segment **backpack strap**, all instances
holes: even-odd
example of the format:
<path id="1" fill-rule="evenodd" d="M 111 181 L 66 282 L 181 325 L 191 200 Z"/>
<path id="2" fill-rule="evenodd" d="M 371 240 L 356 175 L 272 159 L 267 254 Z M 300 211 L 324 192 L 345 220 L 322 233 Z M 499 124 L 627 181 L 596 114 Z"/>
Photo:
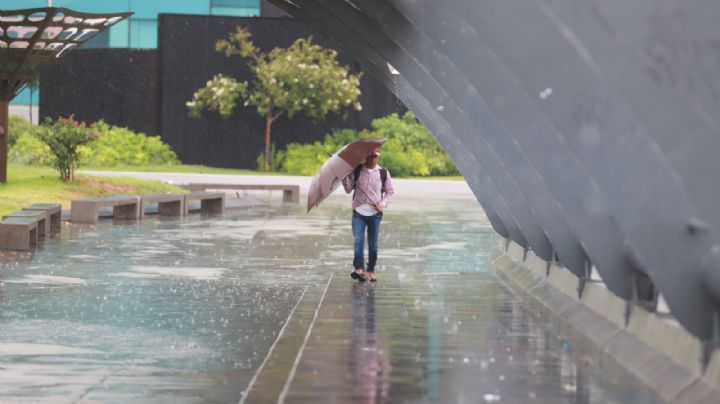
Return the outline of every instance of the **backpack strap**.
<path id="1" fill-rule="evenodd" d="M 362 169 L 362 164 L 359 165 L 354 168 L 354 175 L 353 186 L 354 191 L 356 186 L 356 185 L 360 175 L 360 173 Z M 355 199 L 355 195 L 356 191 L 353 192 L 353 200 Z"/>
<path id="2" fill-rule="evenodd" d="M 384 196 L 385 192 L 385 186 L 387 178 L 387 169 L 383 168 L 382 167 L 380 171 L 381 179 L 381 184 L 382 184 L 381 188 L 381 192 Z"/>
<path id="3" fill-rule="evenodd" d="M 357 166 L 356 166 L 354 170 L 354 178 L 353 187 L 354 187 L 356 182 L 358 181 L 360 173 L 362 169 L 362 164 Z"/>

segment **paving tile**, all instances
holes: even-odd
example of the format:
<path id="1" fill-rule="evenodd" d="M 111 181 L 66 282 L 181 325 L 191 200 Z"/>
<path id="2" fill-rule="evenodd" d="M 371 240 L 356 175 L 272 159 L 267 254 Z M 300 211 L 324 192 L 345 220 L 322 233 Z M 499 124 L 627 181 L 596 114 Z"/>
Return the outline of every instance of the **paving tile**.
<path id="1" fill-rule="evenodd" d="M 1 253 L 0 263 L 0 401 L 201 402 L 441 402 L 655 402 L 659 400 L 642 382 L 602 359 L 602 351 L 566 327 L 556 324 L 533 303 L 513 293 L 489 271 L 490 256 L 498 241 L 475 200 L 456 196 L 449 199 L 396 198 L 383 221 L 377 284 L 360 284 L 349 278 L 352 257 L 348 199 L 334 196 L 309 215 L 297 209 L 259 207 L 231 210 L 221 217 L 158 221 L 151 218 L 142 223 L 116 226 L 103 221 L 94 227 L 69 226 L 33 254 Z"/>

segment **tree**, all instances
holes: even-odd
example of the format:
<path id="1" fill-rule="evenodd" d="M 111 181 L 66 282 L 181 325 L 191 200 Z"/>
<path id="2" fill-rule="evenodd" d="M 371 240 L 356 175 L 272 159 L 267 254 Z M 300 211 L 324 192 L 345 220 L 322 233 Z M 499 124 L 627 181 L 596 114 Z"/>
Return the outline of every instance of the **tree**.
<path id="1" fill-rule="evenodd" d="M 215 111 L 225 118 L 230 116 L 238 102 L 242 101 L 245 107 L 255 107 L 258 113 L 266 119 L 265 135 L 264 170 L 269 171 L 270 165 L 272 124 L 285 113 L 290 118 L 301 113 L 313 119 L 322 119 L 329 113 L 339 112 L 346 107 L 352 107 L 356 110 L 361 110 L 359 85 L 360 75 L 351 74 L 348 68 L 340 65 L 336 59 L 337 53 L 333 50 L 328 50 L 312 43 L 312 38 L 297 39 L 289 48 L 276 48 L 265 54 L 252 44 L 250 31 L 238 25 L 228 39 L 219 40 L 216 44 L 216 51 L 224 53 L 228 57 L 239 56 L 255 76 L 251 83 L 241 82 L 219 73 L 203 87 L 195 92 L 192 100 L 186 103 L 192 117 L 199 117 L 203 110 Z"/>
<path id="2" fill-rule="evenodd" d="M 77 122 L 72 114 L 67 118 L 59 117 L 54 123 L 50 118 L 46 118 L 45 122 L 41 125 L 37 127 L 36 136 L 44 143 L 48 146 L 56 158 L 54 164 L 64 182 L 70 182 L 74 180 L 74 172 L 80 160 L 79 146 L 85 145 L 96 139 L 97 135 L 93 129 L 86 126 L 85 122 Z"/>

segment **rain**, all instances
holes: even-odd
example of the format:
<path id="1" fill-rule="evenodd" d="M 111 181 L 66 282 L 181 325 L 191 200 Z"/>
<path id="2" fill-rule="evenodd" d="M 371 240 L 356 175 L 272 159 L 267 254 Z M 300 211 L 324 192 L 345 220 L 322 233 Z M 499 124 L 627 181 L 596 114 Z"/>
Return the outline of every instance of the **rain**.
<path id="1" fill-rule="evenodd" d="M 533 399 L 563 402 L 655 402 L 656 396 L 618 366 L 609 365 L 592 344 L 546 315 L 538 306 L 514 294 L 490 269 L 490 254 L 501 242 L 464 182 L 419 182 L 398 180 L 398 196 L 383 222 L 377 284 L 360 284 L 349 278 L 352 242 L 346 196 L 337 192 L 309 215 L 296 205 L 284 206 L 270 199 L 227 211 L 221 216 L 192 215 L 179 221 L 151 217 L 139 224 L 102 221 L 96 226 L 64 225 L 62 232 L 31 253 L 2 252 L 0 256 L 0 395 L 7 400 L 74 402 L 79 400 L 216 402 L 248 401 L 282 393 L 282 399 L 291 402 L 312 398 L 333 401 L 391 402 L 401 400 L 515 402 Z"/>

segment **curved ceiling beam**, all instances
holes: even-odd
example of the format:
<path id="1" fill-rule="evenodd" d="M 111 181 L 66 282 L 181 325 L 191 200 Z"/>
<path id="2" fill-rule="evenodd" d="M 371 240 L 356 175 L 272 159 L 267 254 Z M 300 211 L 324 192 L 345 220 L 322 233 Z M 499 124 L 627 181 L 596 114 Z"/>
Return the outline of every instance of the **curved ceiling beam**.
<path id="1" fill-rule="evenodd" d="M 624 241 L 630 249 L 626 249 L 624 253 L 612 255 L 615 257 L 628 258 L 641 261 L 652 270 L 653 278 L 661 279 L 660 286 L 678 319 L 692 332 L 704 338 L 709 338 L 709 329 L 712 322 L 712 317 L 717 308 L 712 301 L 708 288 L 703 287 L 702 282 L 703 277 L 698 277 L 698 271 L 697 250 L 688 249 L 688 243 L 672 244 L 671 248 L 679 245 L 683 251 L 680 257 L 673 257 L 674 259 L 664 263 L 658 257 L 667 258 L 667 253 L 663 254 L 662 250 L 668 247 L 665 243 L 659 243 L 651 244 L 659 238 L 666 241 L 672 241 L 674 237 L 678 237 L 677 233 L 671 236 L 654 238 L 658 235 L 653 233 L 650 227 L 643 227 L 653 223 L 647 219 L 654 217 L 657 219 L 658 208 L 651 214 L 647 214 L 641 209 L 648 208 L 647 203 L 651 194 L 647 192 L 634 192 L 621 189 L 620 197 L 608 190 L 614 190 L 618 183 L 622 184 L 626 176 L 615 175 L 615 184 L 607 182 L 607 178 L 598 178 L 598 166 L 612 172 L 613 167 L 607 167 L 616 161 L 609 158 L 616 156 L 612 154 L 603 154 L 605 161 L 605 166 L 594 165 L 600 160 L 597 156 L 587 155 L 588 149 L 583 149 L 582 145 L 578 145 L 579 139 L 568 138 L 568 133 L 577 133 L 586 134 L 581 131 L 568 131 L 567 122 L 562 121 L 569 119 L 561 114 L 578 106 L 568 102 L 567 98 L 558 97 L 552 98 L 556 104 L 558 98 L 563 108 L 545 105 L 551 103 L 529 104 L 531 112 L 540 112 L 541 121 L 551 128 L 556 127 L 549 132 L 555 135 L 559 132 L 562 136 L 560 144 L 572 151 L 566 158 L 573 154 L 577 155 L 582 163 L 579 168 L 588 170 L 592 176 L 591 184 L 600 186 L 606 195 L 613 195 L 608 202 L 612 204 L 610 208 L 613 214 L 622 219 L 619 224 L 628 236 Z M 476 18 L 468 22 L 466 18 L 469 14 L 474 17 L 477 15 L 466 11 L 454 13 L 455 17 L 465 21 L 465 25 L 471 27 L 473 33 L 483 40 L 479 41 L 480 48 L 487 48 L 485 53 L 489 55 L 495 66 L 506 71 L 498 77 L 515 82 L 514 85 L 521 90 L 520 94 L 533 94 L 535 88 L 546 88 L 539 87 L 537 82 L 531 79 L 535 71 L 527 71 L 528 67 L 523 65 L 523 61 L 536 60 L 526 55 L 518 57 L 518 49 L 504 45 L 498 48 L 497 41 L 505 41 L 510 40 L 504 36 L 489 35 L 489 31 L 482 35 L 478 25 L 485 25 L 484 29 L 497 30 L 502 33 L 502 28 L 497 26 L 499 22 L 495 21 L 495 28 L 490 24 L 492 19 L 489 15 L 497 16 L 503 13 L 487 13 L 480 24 Z M 639 146 L 631 142 L 625 145 L 631 147 L 632 151 L 639 152 L 639 157 L 643 159 L 642 167 L 650 167 L 661 170 L 657 178 L 651 174 L 650 179 L 661 178 L 657 183 L 650 183 L 651 191 L 657 191 L 657 186 L 669 184 L 673 187 L 679 185 L 668 180 L 668 176 L 674 173 L 670 166 L 666 164 L 657 154 L 647 153 L 649 146 L 655 144 L 631 132 L 629 136 L 618 138 L 610 138 L 621 143 L 630 139 L 638 142 Z M 676 198 L 670 198 L 668 204 L 666 199 L 657 204 L 670 209 L 672 218 L 662 224 L 666 226 L 676 226 L 680 223 L 683 231 L 695 229 L 702 233 L 699 238 L 704 237 L 709 240 L 704 233 L 708 233 L 706 224 L 701 220 L 693 222 L 688 220 L 687 212 L 692 212 L 693 205 L 687 199 L 683 190 L 679 189 L 680 196 Z M 578 54 L 571 51 L 563 53 L 561 49 L 553 48 L 555 56 L 563 55 L 562 61 L 569 60 L 568 64 L 572 67 L 569 71 L 578 76 L 591 79 L 585 83 L 592 83 L 590 90 L 598 91 L 597 94 L 589 93 L 601 99 L 615 100 L 617 95 L 597 90 L 604 89 L 602 81 L 597 82 L 597 77 L 587 75 L 588 71 L 594 74 L 593 69 L 588 69 L 586 60 L 577 61 Z M 539 24 L 528 24 L 534 31 L 534 37 L 544 37 L 544 42 L 548 41 L 545 36 L 551 37 L 558 32 L 546 32 L 546 28 L 558 29 L 555 25 L 547 23 L 543 18 L 548 19 L 547 15 L 543 16 L 534 15 L 530 20 L 544 22 Z M 623 115 L 622 99 L 619 107 L 610 107 L 611 115 L 605 118 L 611 119 L 611 123 L 624 122 L 628 119 L 627 115 Z M 441 97 L 429 96 L 423 87 L 428 83 L 413 83 L 423 96 L 429 99 L 432 105 L 441 105 L 449 101 Z M 580 107 L 582 112 L 590 115 L 590 119 L 598 119 L 591 102 L 590 106 L 581 103 Z M 693 270 L 691 279 L 683 279 L 683 273 L 676 269 L 685 267 L 682 265 L 690 265 Z M 567 46 L 565 37 L 550 41 L 552 46 Z M 709 243 L 701 241 L 689 246 L 699 247 L 699 252 L 705 252 Z M 458 2 L 443 4 L 446 10 L 453 10 L 452 6 L 469 6 Z M 428 7 L 432 4 L 414 0 L 411 4 L 417 7 Z M 626 159 L 619 166 L 628 167 L 627 153 L 619 153 L 616 155 Z M 558 88 L 563 88 L 561 94 L 572 93 L 571 88 L 561 87 L 554 87 L 557 96 Z M 361 30 L 355 30 L 355 36 L 360 37 L 368 37 L 367 33 Z M 395 62 L 398 66 L 402 64 L 404 58 L 413 59 L 414 56 L 400 56 L 400 60 Z M 618 146 L 610 144 L 603 152 L 615 151 Z M 543 69 L 542 74 L 558 74 L 558 72 L 546 72 L 553 69 Z M 393 55 L 383 54 L 383 58 L 393 61 Z M 628 201 L 623 199 L 633 195 L 639 198 Z M 626 202 L 632 206 L 624 208 L 618 205 Z M 641 217 L 632 217 L 627 215 L 634 210 L 636 215 Z M 505 6 L 493 2 L 492 6 L 496 8 Z M 553 188 L 548 176 L 544 176 L 549 186 Z M 562 82 L 561 77 L 555 77 L 554 81 L 549 82 Z M 503 54 L 509 49 L 513 49 L 514 54 Z M 586 207 L 591 208 L 589 212 L 598 207 L 591 204 Z M 457 122 L 453 119 L 448 120 L 456 127 Z M 522 48 L 523 43 L 514 43 L 515 46 Z M 642 182 L 631 182 L 630 186 L 644 183 Z M 382 48 L 382 44 L 373 43 L 373 46 Z M 318 27 L 322 31 L 322 24 L 327 23 L 321 21 Z M 457 60 L 453 58 L 455 65 L 461 65 Z M 444 113 L 435 115 L 448 115 L 447 108 Z M 473 52 L 466 49 L 466 54 L 473 54 Z M 533 144 L 526 140 L 525 146 Z M 440 25 L 448 22 L 442 19 Z M 443 40 L 444 38 L 431 38 L 435 40 Z M 609 213 L 607 208 L 603 208 L 605 213 Z M 513 18 L 517 18 L 516 14 L 511 13 Z M 588 91 L 588 87 L 579 87 Z M 583 125 L 588 122 L 580 120 Z M 397 1 L 400 7 L 403 2 Z M 613 129 L 624 129 L 621 126 Z M 681 217 L 684 221 L 676 221 Z M 402 71 L 407 66 L 398 69 Z M 466 77 L 474 78 L 471 74 Z M 480 3 L 473 3 L 473 7 Z M 468 44 L 475 44 L 469 40 Z M 539 55 L 531 52 L 535 57 Z M 478 69 L 478 63 L 474 67 Z M 487 82 L 482 86 L 488 86 Z M 521 101 L 524 97 L 518 97 Z M 568 71 L 562 72 L 567 75 Z M 658 195 L 665 195 L 665 192 Z M 532 8 L 532 4 L 527 6 Z M 508 20 L 512 18 L 508 15 Z M 580 53 L 580 58 L 584 57 Z M 546 93 L 546 97 L 551 94 Z M 465 133 L 456 131 L 455 133 Z M 652 255 L 658 253 L 656 257 Z"/>
<path id="2" fill-rule="evenodd" d="M 328 23 L 327 19 L 320 20 L 305 7 L 301 8 L 283 1 L 276 1 L 275 5 L 296 16 L 330 37 L 354 56 L 361 62 L 366 70 L 380 81 L 391 91 L 426 124 L 445 151 L 452 156 L 454 162 L 460 171 L 469 178 L 468 183 L 482 206 L 494 230 L 505 238 L 512 238 L 506 226 L 520 233 L 511 219 L 501 217 L 495 207 L 500 204 L 491 198 L 498 194 L 492 182 L 481 182 L 480 178 L 487 178 L 480 174 L 480 167 L 474 156 L 462 148 L 451 128 L 415 89 L 410 86 L 404 78 L 391 74 L 386 60 L 353 36 L 348 36 L 347 32 L 337 31 L 334 24 Z M 502 211 L 508 211 L 506 205 Z M 509 221 L 507 226 L 504 221 Z"/>
<path id="3" fill-rule="evenodd" d="M 468 182 L 492 223 L 494 218 L 499 218 L 501 224 L 493 223 L 494 228 L 500 227 L 506 229 L 511 238 L 523 246 L 527 246 L 527 242 L 510 210 L 493 183 L 487 176 L 482 174 L 482 166 L 471 153 L 459 146 L 458 138 L 450 131 L 445 130 L 434 134 L 450 154 L 462 173 L 470 178 Z M 301 5 L 299 9 L 282 2 L 278 2 L 275 4 L 303 19 L 343 45 L 344 34 L 350 39 L 344 44 L 355 56 L 362 53 L 350 47 L 362 43 L 356 40 L 357 36 L 348 31 L 347 27 L 340 23 L 323 9 L 318 7 L 313 3 L 308 4 L 296 2 Z M 368 53 L 373 53 L 367 60 L 372 61 L 382 60 L 383 69 L 389 72 L 386 60 L 369 49 Z M 386 84 L 389 90 L 395 92 L 402 100 L 407 100 L 391 82 Z M 418 115 L 438 114 L 434 111 Z"/>
<path id="4" fill-rule="evenodd" d="M 571 18 L 563 18 L 555 8 L 542 1 L 518 0 L 512 3 L 481 0 L 472 2 L 453 1 L 443 5 L 446 12 L 464 20 L 481 39 L 480 45 L 486 45 L 526 92 L 531 93 L 550 87 L 554 91 L 550 101 L 535 104 L 560 132 L 564 141 L 584 166 L 607 197 L 609 206 L 626 237 L 624 241 L 634 252 L 635 257 L 650 273 L 679 321 L 693 333 L 706 339 L 711 338 L 713 320 L 720 308 L 720 295 L 713 290 L 708 274 L 718 275 L 717 261 L 712 259 L 713 248 L 719 241 L 707 210 L 701 209 L 701 192 L 690 193 L 689 182 L 705 171 L 701 169 L 680 171 L 678 164 L 669 164 L 675 160 L 693 160 L 705 154 L 697 152 L 698 147 L 716 151 L 715 143 L 708 140 L 662 146 L 659 134 L 646 125 L 655 118 L 636 112 L 638 107 L 627 100 L 639 97 L 652 104 L 655 116 L 674 115 L 680 123 L 687 121 L 653 99 L 653 93 L 659 96 L 657 86 L 637 77 L 638 83 L 630 83 L 621 74 L 624 70 L 607 70 L 612 63 L 633 56 L 622 50 L 625 46 L 606 33 L 592 38 L 578 35 L 599 25 L 597 17 L 586 9 L 593 7 L 586 4 L 575 7 Z M 507 26 L 499 22 L 508 19 L 514 21 L 524 29 L 512 35 L 496 35 Z M 615 11 L 624 13 L 627 7 L 614 2 Z M 631 86 L 636 92 L 629 93 L 618 88 L 624 85 Z M 646 19 L 630 20 L 642 27 Z M 420 7 L 431 2 L 417 1 L 413 6 Z M 627 68 L 629 74 L 638 69 Z"/>
<path id="5" fill-rule="evenodd" d="M 454 129 L 455 133 L 472 133 L 476 130 L 463 112 L 448 93 L 423 69 L 415 69 L 416 63 L 406 55 L 403 49 L 399 47 L 365 16 L 358 13 L 356 9 L 344 2 L 328 1 L 308 1 L 300 3 L 306 7 L 313 7 L 317 10 L 324 10 L 329 14 L 337 17 L 344 26 L 351 27 L 355 24 L 354 31 L 363 33 L 374 48 L 398 70 L 437 108 Z M 475 142 L 475 154 L 484 171 L 496 186 L 500 197 L 505 201 L 528 243 L 537 255 L 548 261 L 553 260 L 553 249 L 543 228 L 539 225 L 535 214 L 531 208 L 531 203 L 523 194 L 517 183 L 493 149 L 480 137 L 471 137 L 465 141 Z"/>

